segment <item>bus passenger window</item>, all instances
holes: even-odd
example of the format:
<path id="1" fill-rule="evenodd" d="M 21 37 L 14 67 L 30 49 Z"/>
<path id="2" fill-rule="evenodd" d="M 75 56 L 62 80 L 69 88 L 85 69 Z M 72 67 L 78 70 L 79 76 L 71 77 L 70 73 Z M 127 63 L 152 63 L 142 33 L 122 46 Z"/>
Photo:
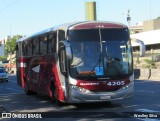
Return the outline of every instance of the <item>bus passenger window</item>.
<path id="1" fill-rule="evenodd" d="M 33 39 L 32 49 L 33 53 L 34 56 L 36 53 L 36 39 Z"/>
<path id="2" fill-rule="evenodd" d="M 27 43 L 24 43 L 24 46 L 25 56 L 29 56 L 28 55 Z"/>
<path id="3" fill-rule="evenodd" d="M 25 49 L 25 45 L 26 44 L 22 43 L 22 56 L 25 56 L 26 55 L 25 51 L 24 47 Z"/>
<path id="4" fill-rule="evenodd" d="M 20 43 L 17 43 L 16 48 L 17 52 L 16 50 L 16 56 L 19 57 L 20 57 L 20 50 L 21 52 L 20 47 Z"/>
<path id="5" fill-rule="evenodd" d="M 33 55 L 39 55 L 39 38 L 35 38 L 33 41 L 34 49 Z"/>
<path id="6" fill-rule="evenodd" d="M 32 40 L 29 40 L 27 44 L 28 56 L 32 56 Z"/>
<path id="7" fill-rule="evenodd" d="M 47 53 L 47 41 L 45 37 L 41 37 L 40 40 L 40 52 L 43 56 L 44 55 Z"/>
<path id="8" fill-rule="evenodd" d="M 53 38 L 53 34 L 49 34 L 48 37 L 48 41 L 47 39 L 48 43 L 47 41 L 48 46 L 47 50 L 48 48 L 48 54 L 51 54 L 52 52 L 52 44 Z"/>
<path id="9" fill-rule="evenodd" d="M 56 51 L 57 38 L 57 32 L 55 32 L 53 33 L 52 46 L 52 53 L 55 53 Z"/>

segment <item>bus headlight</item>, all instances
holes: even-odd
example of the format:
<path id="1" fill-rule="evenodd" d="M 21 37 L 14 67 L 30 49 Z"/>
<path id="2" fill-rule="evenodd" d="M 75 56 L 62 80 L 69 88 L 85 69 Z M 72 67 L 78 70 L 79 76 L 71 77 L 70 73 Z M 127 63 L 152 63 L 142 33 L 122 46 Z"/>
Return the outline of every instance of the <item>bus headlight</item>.
<path id="1" fill-rule="evenodd" d="M 130 83 L 122 87 L 120 90 L 124 90 L 127 89 L 133 85 L 133 82 L 130 82 Z"/>
<path id="2" fill-rule="evenodd" d="M 72 88 L 73 89 L 82 93 L 90 93 L 90 91 L 84 88 L 73 85 L 71 86 Z"/>

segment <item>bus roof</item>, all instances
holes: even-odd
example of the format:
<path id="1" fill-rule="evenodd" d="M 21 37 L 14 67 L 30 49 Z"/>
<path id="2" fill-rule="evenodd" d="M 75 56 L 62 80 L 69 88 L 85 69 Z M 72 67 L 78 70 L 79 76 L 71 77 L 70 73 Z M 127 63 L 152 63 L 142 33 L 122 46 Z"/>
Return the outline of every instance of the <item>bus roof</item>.
<path id="1" fill-rule="evenodd" d="M 53 27 L 50 28 L 36 33 L 29 36 L 18 39 L 17 42 L 21 42 L 27 39 L 33 38 L 38 35 L 40 35 L 51 32 L 57 30 L 62 30 L 67 31 L 68 29 L 70 30 L 85 29 L 101 28 L 127 28 L 127 26 L 123 24 L 115 22 L 103 21 L 84 21 L 80 22 L 75 22 L 62 24 L 57 26 Z"/>

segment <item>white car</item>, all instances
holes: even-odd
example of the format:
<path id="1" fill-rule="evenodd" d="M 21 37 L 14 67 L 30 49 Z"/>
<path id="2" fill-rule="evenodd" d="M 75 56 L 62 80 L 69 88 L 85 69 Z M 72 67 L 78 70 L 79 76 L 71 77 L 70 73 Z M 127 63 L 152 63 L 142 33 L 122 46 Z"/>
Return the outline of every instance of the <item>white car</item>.
<path id="1" fill-rule="evenodd" d="M 8 81 L 8 75 L 6 71 L 4 69 L 0 69 L 0 82 L 3 81 L 9 82 Z"/>

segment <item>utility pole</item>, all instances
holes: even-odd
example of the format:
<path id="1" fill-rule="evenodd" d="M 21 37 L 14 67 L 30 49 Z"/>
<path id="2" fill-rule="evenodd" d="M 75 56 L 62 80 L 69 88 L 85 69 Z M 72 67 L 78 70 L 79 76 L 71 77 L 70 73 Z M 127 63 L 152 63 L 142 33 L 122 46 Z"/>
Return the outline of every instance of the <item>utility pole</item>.
<path id="1" fill-rule="evenodd" d="M 130 9 L 128 9 L 127 18 L 128 26 L 130 30 L 130 24 L 131 20 L 130 13 Z"/>
<path id="2" fill-rule="evenodd" d="M 123 15 L 127 15 L 128 28 L 130 29 L 130 24 L 131 20 L 130 13 L 130 9 L 128 9 L 127 13 L 122 13 Z"/>

